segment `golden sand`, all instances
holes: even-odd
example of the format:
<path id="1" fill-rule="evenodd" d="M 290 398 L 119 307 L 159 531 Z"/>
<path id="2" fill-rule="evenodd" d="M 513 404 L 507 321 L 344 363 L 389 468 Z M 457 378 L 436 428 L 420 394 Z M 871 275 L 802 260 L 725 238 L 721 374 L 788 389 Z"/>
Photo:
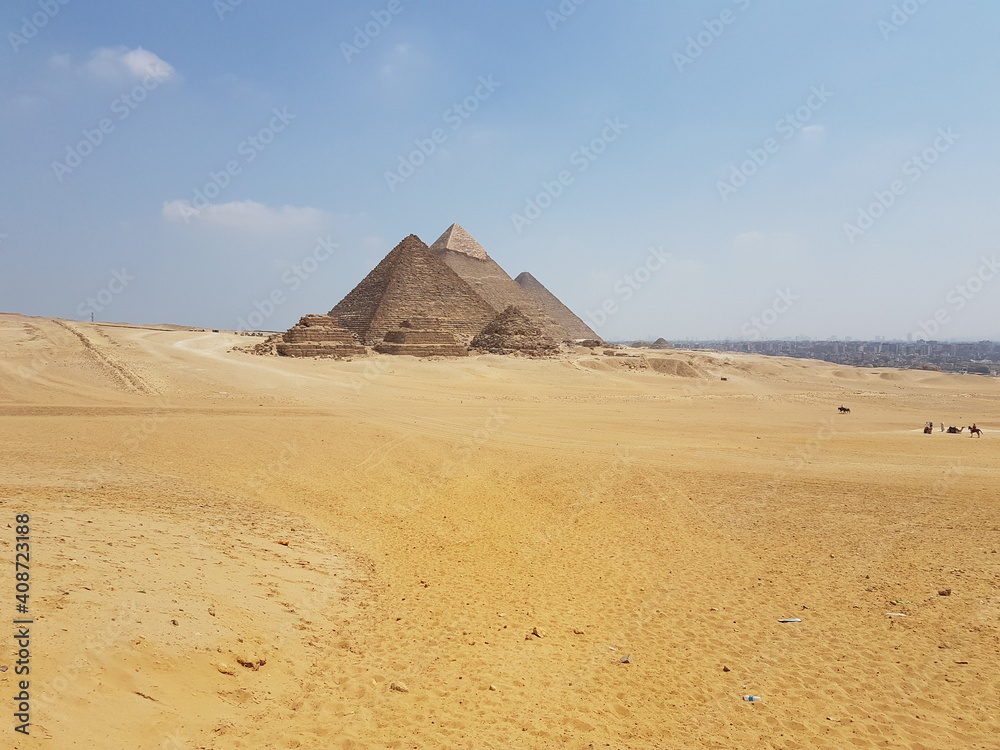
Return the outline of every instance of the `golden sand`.
<path id="1" fill-rule="evenodd" d="M 858 370 L 819 362 L 675 351 L 612 358 L 583 352 L 548 361 L 483 356 L 444 361 L 382 356 L 348 362 L 267 358 L 229 351 L 252 341 L 232 334 L 88 324 L 6 315 L 0 317 L 0 545 L 4 560 L 13 560 L 14 514 L 31 514 L 32 737 L 15 735 L 8 698 L 3 730 L 18 749 L 351 748 L 996 748 L 1000 745 L 1000 382 L 979 377 L 896 370 Z M 984 438 L 920 432 L 931 421 L 983 427 Z M 1 694 L 16 694 L 14 672 L 0 672 Z M 0 665 L 13 665 L 15 645 L 6 639 Z M 12 572 L 0 586 L 13 602 Z"/>

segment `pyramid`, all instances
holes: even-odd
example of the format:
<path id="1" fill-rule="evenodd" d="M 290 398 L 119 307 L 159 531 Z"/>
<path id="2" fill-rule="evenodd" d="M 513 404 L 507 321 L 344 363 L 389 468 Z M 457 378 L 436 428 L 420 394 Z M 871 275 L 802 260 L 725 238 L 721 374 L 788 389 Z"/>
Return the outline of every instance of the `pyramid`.
<path id="1" fill-rule="evenodd" d="M 488 260 L 489 256 L 484 248 L 459 224 L 454 223 L 435 242 L 429 249 L 439 255 L 445 251 L 451 251 L 461 253 L 473 258 Z"/>
<path id="2" fill-rule="evenodd" d="M 518 353 L 535 357 L 550 356 L 559 353 L 559 345 L 550 338 L 544 335 L 543 331 L 517 307 L 511 305 L 484 328 L 482 332 L 473 339 L 471 344 L 472 348 L 496 354 L 509 354 Z"/>
<path id="3" fill-rule="evenodd" d="M 408 355 L 422 357 L 438 356 L 455 357 L 468 355 L 468 348 L 458 344 L 452 334 L 440 330 L 440 321 L 404 321 L 399 329 L 387 332 L 382 342 L 375 347 L 379 353 L 398 355 Z"/>
<path id="4" fill-rule="evenodd" d="M 528 272 L 523 272 L 516 278 L 516 282 L 544 313 L 568 332 L 567 339 L 602 339 L 543 285 Z"/>
<path id="5" fill-rule="evenodd" d="M 661 337 L 651 344 L 649 348 L 654 349 L 670 349 L 674 348 L 671 344 Z"/>
<path id="6" fill-rule="evenodd" d="M 467 282 L 472 289 L 490 305 L 496 316 L 511 305 L 515 306 L 542 328 L 545 334 L 559 341 L 573 337 L 535 301 L 490 257 L 482 246 L 460 225 L 453 223 L 429 249 Z"/>
<path id="7" fill-rule="evenodd" d="M 411 234 L 400 243 L 346 296 L 328 313 L 333 319 L 367 345 L 378 344 L 390 330 L 398 330 L 403 322 L 412 319 L 437 319 L 438 330 L 450 334 L 461 343 L 466 343 L 495 317 L 495 312 L 461 277 L 439 258 L 416 236 Z"/>
<path id="8" fill-rule="evenodd" d="M 351 333 L 337 325 L 333 319 L 326 315 L 306 315 L 298 323 L 282 335 L 281 340 L 276 343 L 276 350 L 279 355 L 293 357 L 317 357 L 326 356 L 341 357 L 366 354 L 366 349 L 358 344 Z"/>

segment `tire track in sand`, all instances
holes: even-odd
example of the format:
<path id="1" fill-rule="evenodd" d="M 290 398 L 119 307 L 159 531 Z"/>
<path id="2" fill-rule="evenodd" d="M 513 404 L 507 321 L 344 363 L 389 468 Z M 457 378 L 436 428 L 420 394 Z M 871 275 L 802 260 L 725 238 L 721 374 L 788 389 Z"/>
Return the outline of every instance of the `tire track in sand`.
<path id="1" fill-rule="evenodd" d="M 128 366 L 112 355 L 96 347 L 90 338 L 76 328 L 61 320 L 53 320 L 52 322 L 67 330 L 79 340 L 88 354 L 95 360 L 99 367 L 126 390 L 145 395 L 154 395 L 159 392 Z"/>

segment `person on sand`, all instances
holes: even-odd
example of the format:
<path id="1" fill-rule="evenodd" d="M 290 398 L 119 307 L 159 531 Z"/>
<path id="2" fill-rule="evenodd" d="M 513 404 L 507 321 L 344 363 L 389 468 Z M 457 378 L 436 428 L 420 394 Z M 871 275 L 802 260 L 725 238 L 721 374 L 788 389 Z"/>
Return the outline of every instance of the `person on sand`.
<path id="1" fill-rule="evenodd" d="M 945 427 L 943 422 L 941 422 L 940 425 L 940 431 L 945 431 Z"/>

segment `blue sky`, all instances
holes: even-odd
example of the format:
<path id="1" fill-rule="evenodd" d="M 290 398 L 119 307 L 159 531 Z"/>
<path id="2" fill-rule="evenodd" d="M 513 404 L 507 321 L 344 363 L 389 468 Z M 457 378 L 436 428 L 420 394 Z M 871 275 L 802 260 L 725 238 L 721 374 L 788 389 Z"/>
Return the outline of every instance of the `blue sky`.
<path id="1" fill-rule="evenodd" d="M 45 0 L 12 0 L 0 12 L 0 269 L 0 311 L 74 318 L 235 328 L 254 314 L 266 329 L 285 329 L 303 314 L 327 311 L 406 235 L 414 232 L 429 244 L 454 221 L 462 224 L 512 276 L 528 269 L 607 338 L 931 337 L 945 339 L 1000 338 L 1000 270 L 996 266 L 1000 220 L 999 6 L 985 0 L 843 0 L 659 2 L 422 3 L 417 0 L 282 4 L 253 0 L 187 0 L 150 4 Z"/>

